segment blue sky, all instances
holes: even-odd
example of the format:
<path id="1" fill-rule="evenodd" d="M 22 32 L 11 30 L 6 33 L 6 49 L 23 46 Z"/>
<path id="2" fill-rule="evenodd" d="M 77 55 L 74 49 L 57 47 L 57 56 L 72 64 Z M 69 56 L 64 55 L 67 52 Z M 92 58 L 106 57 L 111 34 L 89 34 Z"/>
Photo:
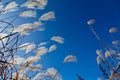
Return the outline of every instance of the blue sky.
<path id="1" fill-rule="evenodd" d="M 98 40 L 97 40 L 93 34 L 89 29 L 89 26 L 87 25 L 87 21 L 92 18 L 96 19 L 96 23 L 93 26 L 96 31 L 102 38 L 105 42 L 109 42 L 110 38 L 109 40 L 108 29 L 109 31 L 110 27 L 118 27 L 116 28 L 120 29 L 120 4 L 119 6 L 120 1 L 118 0 L 72 0 L 49 0 L 48 4 L 46 7 L 46 9 L 40 12 L 39 11 L 39 15 L 49 11 L 54 11 L 56 16 L 56 17 L 55 21 L 50 22 L 52 21 L 47 22 L 45 31 L 43 32 L 36 32 L 31 35 L 28 39 L 32 41 L 41 41 L 50 39 L 53 36 L 61 36 L 65 38 L 65 43 L 61 45 L 60 44 L 56 44 L 58 45 L 58 49 L 55 51 L 47 55 L 44 55 L 41 61 L 39 62 L 41 63 L 46 67 L 55 67 L 57 70 L 66 56 L 70 54 L 77 56 L 78 60 L 78 62 L 76 63 L 68 63 L 64 65 L 60 72 L 63 78 L 63 80 L 77 80 L 76 73 L 77 73 L 83 77 L 84 77 L 85 80 L 95 80 L 99 77 L 101 77 L 99 69 L 97 65 L 96 58 L 97 57 L 96 52 L 95 54 L 96 49 L 102 49 L 102 47 Z"/>
<path id="2" fill-rule="evenodd" d="M 58 68 L 60 64 L 66 55 L 71 54 L 76 55 L 78 58 L 78 62 L 76 63 L 69 63 L 64 66 L 60 72 L 63 78 L 63 80 L 77 80 L 76 75 L 74 74 L 78 73 L 79 74 L 87 80 L 95 80 L 99 77 L 101 77 L 99 69 L 97 65 L 96 58 L 96 52 L 95 54 L 96 49 L 102 49 L 102 46 L 89 29 L 88 27 L 90 27 L 86 24 L 87 20 L 88 20 L 92 18 L 96 19 L 96 22 L 93 27 L 96 31 L 102 38 L 105 42 L 108 42 L 110 37 L 108 33 L 108 31 L 110 28 L 111 27 L 117 27 L 119 30 L 120 22 L 120 4 L 119 6 L 120 1 L 118 0 L 73 0 L 50 0 L 46 9 L 48 10 L 52 10 L 55 12 L 56 16 L 56 21 L 54 22 L 49 22 L 46 26 L 46 31 L 44 32 L 43 33 L 44 38 L 49 38 L 50 36 L 57 35 L 63 36 L 65 38 L 65 42 L 62 46 L 61 44 L 58 49 L 50 54 L 46 56 L 43 57 L 48 58 L 44 61 L 50 65 L 48 66 L 53 66 L 56 68 Z"/>

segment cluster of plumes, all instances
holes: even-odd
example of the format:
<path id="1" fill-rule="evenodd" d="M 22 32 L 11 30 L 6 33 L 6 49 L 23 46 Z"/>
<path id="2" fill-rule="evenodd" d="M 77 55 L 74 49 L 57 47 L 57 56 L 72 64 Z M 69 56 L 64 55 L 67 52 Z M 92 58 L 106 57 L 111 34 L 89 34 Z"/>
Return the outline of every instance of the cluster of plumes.
<path id="1" fill-rule="evenodd" d="M 93 28 L 94 27 L 90 27 L 91 30 L 96 37 L 102 45 L 104 49 L 105 50 L 96 50 L 97 56 L 98 54 L 97 61 L 98 65 L 101 71 L 104 78 L 111 80 L 119 80 L 120 78 L 120 41 L 114 37 L 118 31 L 119 30 L 115 27 L 110 28 L 108 32 L 109 32 L 112 40 L 111 43 L 111 45 L 109 45 L 104 42 L 103 41 L 97 34 Z M 95 21 L 95 19 L 92 19 L 87 22 L 89 26 L 90 25 L 93 25 Z M 103 80 L 100 78 L 98 78 L 98 80 Z"/>
<path id="2" fill-rule="evenodd" d="M 43 31 L 45 29 L 44 26 L 44 22 L 51 20 L 54 20 L 55 18 L 55 13 L 52 11 L 47 12 L 39 17 L 40 18 L 36 18 L 38 17 L 37 12 L 39 10 L 43 10 L 47 4 L 48 0 L 28 0 L 28 1 L 20 5 L 16 3 L 18 2 L 12 1 L 8 3 L 7 2 L 5 3 L 0 2 L 0 12 L 2 15 L 7 14 L 11 13 L 9 12 L 14 12 L 19 10 L 19 12 L 21 8 L 25 8 L 26 9 L 22 9 L 22 10 L 19 14 L 15 14 L 18 15 L 16 16 L 23 19 L 24 17 L 24 19 L 27 18 L 32 18 L 37 19 L 33 22 L 25 23 L 21 24 L 14 28 L 15 29 L 11 31 L 13 32 L 17 32 L 22 35 L 29 35 L 30 32 L 36 30 Z"/>
<path id="3" fill-rule="evenodd" d="M 31 52 L 35 52 L 36 54 L 37 55 L 27 57 L 27 58 L 22 57 L 18 56 L 14 58 L 14 61 L 9 62 L 12 63 L 14 65 L 19 65 L 18 68 L 17 73 L 16 71 L 13 75 L 13 78 L 17 79 L 16 78 L 27 80 L 27 79 L 30 80 L 28 79 L 34 80 L 38 80 L 43 79 L 43 80 L 47 79 L 58 80 L 62 80 L 62 78 L 59 72 L 59 70 L 58 72 L 55 68 L 51 67 L 53 68 L 48 68 L 45 70 L 43 70 L 44 66 L 41 65 L 43 64 L 39 64 L 35 65 L 33 64 L 37 62 L 42 58 L 42 56 L 47 54 L 55 50 L 56 49 L 56 45 L 52 45 L 48 48 L 45 47 L 46 44 L 48 44 L 48 42 L 41 42 L 37 48 L 36 48 L 34 43 L 26 43 L 19 46 L 18 47 L 17 49 L 20 50 L 25 50 L 26 54 L 30 54 Z M 64 58 L 66 59 L 64 59 L 62 64 L 64 64 L 70 62 L 75 62 L 77 61 L 77 57 L 72 55 L 69 55 Z M 33 72 L 31 73 L 32 75 L 34 71 L 35 72 L 38 71 L 38 73 L 31 77 L 27 75 L 29 74 L 27 73 Z M 23 74 L 25 75 L 22 75 Z"/>
<path id="4" fill-rule="evenodd" d="M 54 36 L 49 39 L 49 40 L 41 42 L 26 42 L 26 43 L 23 41 L 25 37 L 30 35 L 30 33 L 37 30 L 38 31 L 44 31 L 45 27 L 44 26 L 47 21 L 53 21 L 55 18 L 55 13 L 52 11 L 47 12 L 39 17 L 38 16 L 40 15 L 36 14 L 41 10 L 44 10 L 48 2 L 48 0 L 28 0 L 22 4 L 19 4 L 15 1 L 10 0 L 12 1 L 8 2 L 2 1 L 0 3 L 0 15 L 1 13 L 0 20 L 0 80 L 44 80 L 49 79 L 62 80 L 62 78 L 58 71 L 52 67 L 53 68 L 49 68 L 45 69 L 43 65 L 37 62 L 40 61 L 42 57 L 43 56 L 57 49 L 57 45 L 59 44 L 63 44 L 64 42 L 64 38 L 60 36 Z M 67 62 L 76 62 L 77 60 L 77 58 L 76 57 L 72 55 L 68 55 L 63 61 L 61 64 L 63 64 Z M 29 21 L 29 19 L 32 19 L 32 22 Z M 20 21 L 18 20 L 21 20 L 21 23 Z M 24 23 L 22 23 L 23 20 Z M 11 15 L 12 13 L 12 17 Z"/>

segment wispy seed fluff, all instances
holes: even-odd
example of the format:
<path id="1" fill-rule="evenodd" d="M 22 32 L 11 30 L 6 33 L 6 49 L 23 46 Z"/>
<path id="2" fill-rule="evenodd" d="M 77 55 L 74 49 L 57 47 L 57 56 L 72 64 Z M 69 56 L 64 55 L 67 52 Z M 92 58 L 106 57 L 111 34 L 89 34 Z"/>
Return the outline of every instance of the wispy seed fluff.
<path id="1" fill-rule="evenodd" d="M 91 25 L 95 23 L 95 19 L 91 19 L 86 22 L 88 23 L 86 24 Z"/>
<path id="2" fill-rule="evenodd" d="M 37 13 L 36 11 L 28 10 L 29 11 L 25 11 L 20 14 L 21 17 L 36 17 Z"/>
<path id="3" fill-rule="evenodd" d="M 76 62 L 77 61 L 77 57 L 73 55 L 69 55 L 67 56 L 66 56 L 63 62 L 63 63 L 70 62 Z"/>
<path id="4" fill-rule="evenodd" d="M 118 32 L 117 28 L 113 27 L 109 29 L 109 33 L 114 33 Z"/>

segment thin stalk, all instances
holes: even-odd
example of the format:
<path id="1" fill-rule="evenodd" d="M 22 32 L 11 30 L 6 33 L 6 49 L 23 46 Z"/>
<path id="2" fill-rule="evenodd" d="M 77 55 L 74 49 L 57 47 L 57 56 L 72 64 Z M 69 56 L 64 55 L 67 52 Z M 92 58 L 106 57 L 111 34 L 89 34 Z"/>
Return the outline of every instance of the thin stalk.
<path id="1" fill-rule="evenodd" d="M 56 77 L 59 72 L 62 68 L 64 64 L 63 62 L 60 67 L 58 69 L 52 80 L 55 80 Z"/>
<path id="2" fill-rule="evenodd" d="M 112 50 L 108 45 L 104 43 L 104 41 L 100 38 L 92 27 L 90 27 L 90 29 L 98 40 L 102 45 L 103 47 L 106 51 L 111 50 Z M 118 63 L 112 58 L 113 62 L 116 64 Z M 116 54 L 115 51 L 114 53 Z"/>

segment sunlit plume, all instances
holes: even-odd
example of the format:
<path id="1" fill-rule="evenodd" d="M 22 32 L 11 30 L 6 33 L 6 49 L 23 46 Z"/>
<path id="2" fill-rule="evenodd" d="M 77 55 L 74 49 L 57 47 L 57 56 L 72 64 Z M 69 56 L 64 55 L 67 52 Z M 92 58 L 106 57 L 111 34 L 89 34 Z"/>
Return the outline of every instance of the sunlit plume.
<path id="1" fill-rule="evenodd" d="M 37 14 L 36 11 L 29 10 L 27 11 L 22 12 L 19 16 L 24 17 L 36 17 Z"/>
<path id="2" fill-rule="evenodd" d="M 37 48 L 36 53 L 37 51 L 37 56 L 41 56 L 47 53 L 48 51 L 48 49 L 47 48 L 42 46 L 42 47 Z"/>
<path id="3" fill-rule="evenodd" d="M 34 47 L 35 49 L 35 44 L 33 43 L 25 43 L 21 45 L 17 48 L 20 50 L 26 50 L 26 54 L 27 53 L 31 52 Z"/>
<path id="4" fill-rule="evenodd" d="M 28 0 L 28 1 L 21 5 L 21 7 L 25 7 L 33 9 L 35 8 L 35 3 L 30 0 Z"/>
<path id="5" fill-rule="evenodd" d="M 115 52 L 110 50 L 105 52 L 105 57 L 107 58 L 112 56 Z"/>
<path id="6" fill-rule="evenodd" d="M 20 47 L 19 45 L 17 49 L 21 50 L 25 50 L 27 48 L 30 43 L 23 43 L 25 44 L 21 44 Z"/>
<path id="7" fill-rule="evenodd" d="M 21 25 L 15 28 L 13 32 L 17 32 L 21 34 L 22 35 L 27 35 L 28 33 L 27 29 L 28 30 L 32 28 L 30 28 L 32 24 L 33 23 L 24 23 L 26 24 L 21 24 Z M 26 31 L 25 32 L 25 30 L 26 30 Z"/>
<path id="8" fill-rule="evenodd" d="M 25 61 L 25 63 L 32 64 L 30 63 L 36 62 L 41 58 L 38 56 L 29 56 Z"/>
<path id="9" fill-rule="evenodd" d="M 36 45 L 33 43 L 32 43 L 28 45 L 26 49 L 26 53 L 28 53 L 32 51 L 33 49 L 33 47 L 34 49 Z"/>
<path id="10" fill-rule="evenodd" d="M 107 51 L 105 54 L 106 59 L 107 58 L 112 54 L 109 54 Z"/>
<path id="11" fill-rule="evenodd" d="M 48 2 L 48 0 L 32 0 L 36 5 L 39 9 L 43 10 L 47 4 Z"/>
<path id="12" fill-rule="evenodd" d="M 50 39 L 52 40 L 62 44 L 64 43 L 64 38 L 60 36 L 54 36 Z"/>
<path id="13" fill-rule="evenodd" d="M 29 0 L 25 3 L 21 5 L 24 7 L 35 9 L 37 6 L 37 8 L 42 10 L 45 9 L 46 4 L 47 6 L 48 0 Z"/>
<path id="14" fill-rule="evenodd" d="M 50 45 L 48 52 L 51 52 L 57 49 L 57 46 L 56 45 L 52 45 L 51 47 Z"/>
<path id="15" fill-rule="evenodd" d="M 87 21 L 88 26 L 89 25 L 93 25 L 95 23 L 95 19 L 91 19 Z"/>
<path id="16" fill-rule="evenodd" d="M 57 72 L 58 71 L 53 68 L 48 68 L 47 70 L 47 74 L 51 76 L 53 78 Z"/>
<path id="17" fill-rule="evenodd" d="M 51 12 L 48 12 L 42 15 L 42 16 L 38 19 L 42 21 L 46 21 L 55 19 L 55 13 L 53 11 L 49 11 Z"/>
<path id="18" fill-rule="evenodd" d="M 58 73 L 56 76 L 57 70 L 53 68 L 48 68 L 46 72 L 46 74 L 52 78 L 54 78 L 54 77 L 56 74 L 55 80 L 62 80 L 62 78 L 59 73 Z"/>
<path id="19" fill-rule="evenodd" d="M 101 60 L 102 59 L 98 56 L 96 60 L 97 60 L 98 66 L 100 64 Z"/>
<path id="20" fill-rule="evenodd" d="M 66 56 L 63 62 L 63 63 L 70 62 L 77 62 L 77 57 L 73 55 L 70 55 Z"/>
<path id="21" fill-rule="evenodd" d="M 102 57 L 103 53 L 102 54 L 102 50 L 96 50 L 96 54 L 101 57 Z"/>
<path id="22" fill-rule="evenodd" d="M 113 27 L 109 29 L 109 31 L 110 33 L 114 33 L 118 32 L 117 28 Z"/>
<path id="23" fill-rule="evenodd" d="M 3 9 L 2 14 L 8 13 L 6 12 L 14 11 L 18 9 L 18 4 L 14 1 L 12 2 L 7 5 L 5 5 L 7 6 Z"/>
<path id="24" fill-rule="evenodd" d="M 43 24 L 40 22 L 34 21 L 36 22 L 30 23 L 21 24 L 20 26 L 19 26 L 13 29 L 15 30 L 12 32 L 17 32 L 21 34 L 22 35 L 29 35 L 31 31 L 38 30 L 39 30 L 39 29 Z"/>
<path id="25" fill-rule="evenodd" d="M 45 27 L 44 29 L 44 24 L 40 21 L 36 21 L 32 24 L 31 28 L 32 26 L 32 30 L 44 31 Z"/>
<path id="26" fill-rule="evenodd" d="M 114 40 L 116 41 L 112 41 L 112 44 L 116 46 L 120 44 L 120 41 L 118 40 Z"/>

